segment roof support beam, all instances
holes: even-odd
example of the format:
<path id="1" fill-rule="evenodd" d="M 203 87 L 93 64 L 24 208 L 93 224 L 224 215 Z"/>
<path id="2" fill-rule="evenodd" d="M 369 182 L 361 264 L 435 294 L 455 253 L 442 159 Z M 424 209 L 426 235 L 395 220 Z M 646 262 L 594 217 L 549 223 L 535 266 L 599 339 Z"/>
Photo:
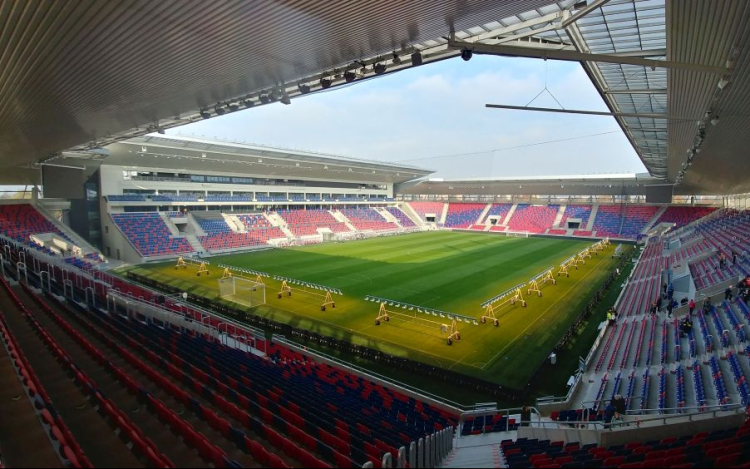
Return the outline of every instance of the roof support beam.
<path id="1" fill-rule="evenodd" d="M 519 30 L 532 27 L 541 24 L 546 24 L 563 18 L 562 12 L 556 12 L 547 15 L 513 24 L 506 27 L 491 30 L 466 39 L 467 41 L 474 42 L 478 42 L 503 36 L 513 33 Z"/>
<path id="2" fill-rule="evenodd" d="M 647 89 L 613 90 L 605 90 L 604 93 L 609 95 L 622 94 L 666 94 L 668 89 L 662 88 L 655 88 L 653 89 Z"/>
<path id="3" fill-rule="evenodd" d="M 534 58 L 582 62 L 599 62 L 642 66 L 654 69 L 659 68 L 681 69 L 706 73 L 721 75 L 729 73 L 727 68 L 677 62 L 647 59 L 636 57 L 620 57 L 607 54 L 590 54 L 567 50 L 553 51 L 540 51 L 501 44 L 493 45 L 478 43 L 473 43 L 457 40 L 451 38 L 448 42 L 449 47 L 457 49 L 469 48 L 475 53 L 483 54 Z"/>
<path id="4" fill-rule="evenodd" d="M 668 115 L 664 114 L 650 113 L 640 113 L 610 112 L 565 109 L 518 106 L 507 105 L 485 104 L 487 108 L 514 110 L 559 113 L 569 114 L 592 115 L 598 116 L 621 117 L 651 118 L 658 119 L 669 119 Z"/>
<path id="5" fill-rule="evenodd" d="M 566 27 L 582 18 L 598 8 L 609 2 L 611 0 L 597 0 L 592 3 L 568 18 L 564 20 L 562 26 Z"/>

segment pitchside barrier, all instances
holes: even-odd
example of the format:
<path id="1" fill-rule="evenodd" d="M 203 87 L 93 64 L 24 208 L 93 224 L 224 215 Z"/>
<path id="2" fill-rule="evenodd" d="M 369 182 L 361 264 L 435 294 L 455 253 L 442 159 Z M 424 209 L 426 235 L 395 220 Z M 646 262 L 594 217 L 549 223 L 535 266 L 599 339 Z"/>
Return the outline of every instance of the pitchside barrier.
<path id="1" fill-rule="evenodd" d="M 464 322 L 473 325 L 479 325 L 475 318 L 454 313 L 447 312 L 389 299 L 369 295 L 365 297 L 365 301 L 375 302 L 380 304 L 379 311 L 375 319 L 375 325 L 378 326 L 383 322 L 390 322 L 390 316 L 395 316 L 420 321 L 426 324 L 436 325 L 440 327 L 441 332 L 447 336 L 447 344 L 452 346 L 453 340 L 460 340 L 459 322 Z M 448 319 L 452 322 L 448 324 L 438 320 L 438 318 Z M 394 309 L 388 309 L 389 306 Z M 403 311 L 395 310 L 397 308 Z"/>

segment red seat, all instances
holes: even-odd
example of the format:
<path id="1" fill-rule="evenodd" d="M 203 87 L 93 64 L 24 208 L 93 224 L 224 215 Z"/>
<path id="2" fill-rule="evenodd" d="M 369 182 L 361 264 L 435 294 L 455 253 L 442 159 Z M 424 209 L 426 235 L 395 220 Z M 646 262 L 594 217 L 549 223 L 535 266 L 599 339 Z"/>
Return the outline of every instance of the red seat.
<path id="1" fill-rule="evenodd" d="M 621 456 L 615 456 L 617 457 L 613 457 L 607 458 L 604 462 L 604 466 L 611 467 L 615 466 L 619 466 L 624 463 L 625 458 Z"/>
<path id="2" fill-rule="evenodd" d="M 653 451 L 646 453 L 645 459 L 646 461 L 650 461 L 659 459 L 663 459 L 665 456 L 665 451 L 661 450 L 657 451 Z"/>
<path id="3" fill-rule="evenodd" d="M 559 456 L 561 457 L 557 457 L 554 461 L 555 464 L 563 465 L 564 464 L 572 463 L 574 459 L 572 456 Z"/>

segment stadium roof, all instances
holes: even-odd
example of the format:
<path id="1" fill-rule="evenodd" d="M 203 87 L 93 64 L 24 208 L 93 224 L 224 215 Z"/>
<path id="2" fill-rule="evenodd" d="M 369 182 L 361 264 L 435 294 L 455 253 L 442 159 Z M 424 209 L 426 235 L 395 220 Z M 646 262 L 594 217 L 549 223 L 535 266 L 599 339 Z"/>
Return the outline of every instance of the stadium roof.
<path id="1" fill-rule="evenodd" d="M 300 94 L 298 83 L 309 84 L 312 91 L 346 84 L 344 71 L 358 71 L 357 81 L 376 76 L 374 63 L 385 64 L 389 73 L 412 66 L 412 53 L 416 53 L 423 64 L 459 55 L 462 44 L 471 43 L 476 52 L 580 61 L 653 177 L 682 182 L 680 191 L 696 193 L 733 193 L 750 191 L 750 180 L 737 170 L 750 143 L 750 128 L 748 58 L 750 10 L 748 1 L 658 0 L 464 0 L 360 0 L 322 2 L 299 0 L 214 1 L 100 2 L 93 0 L 10 0 L 0 3 L 0 165 L 0 183 L 38 182 L 36 163 L 65 150 L 84 152 L 110 143 L 201 119 L 199 111 L 213 115 L 260 102 L 259 95 L 270 96 L 271 101 Z M 688 162 L 686 152 L 698 144 L 702 153 Z M 695 124 L 698 120 L 706 128 L 702 133 Z"/>
<path id="2" fill-rule="evenodd" d="M 558 177 L 519 177 L 483 179 L 476 178 L 447 180 L 438 178 L 409 182 L 399 185 L 397 189 L 400 194 L 423 195 L 544 195 L 579 196 L 602 195 L 647 195 L 647 188 L 668 187 L 671 191 L 671 185 L 665 185 L 664 181 L 646 174 L 603 174 L 599 175 L 581 175 Z"/>
<path id="3" fill-rule="evenodd" d="M 177 173 L 196 172 L 308 179 L 316 179 L 370 183 L 402 183 L 429 175 L 431 171 L 412 166 L 303 151 L 189 137 L 175 136 L 149 135 L 113 144 L 105 148 L 109 154 L 102 164 L 148 169 L 173 171 Z M 75 158 L 66 158 L 64 152 L 63 157 L 54 159 L 51 163 L 66 166 L 76 164 Z"/>

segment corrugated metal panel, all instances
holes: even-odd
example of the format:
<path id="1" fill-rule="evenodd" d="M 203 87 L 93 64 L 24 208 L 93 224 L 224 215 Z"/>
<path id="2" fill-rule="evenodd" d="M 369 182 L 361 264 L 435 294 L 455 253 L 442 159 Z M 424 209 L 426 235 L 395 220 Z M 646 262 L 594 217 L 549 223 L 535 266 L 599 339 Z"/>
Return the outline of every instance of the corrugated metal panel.
<path id="1" fill-rule="evenodd" d="M 695 156 L 693 164 L 689 169 L 682 187 L 677 188 L 680 193 L 705 193 L 728 194 L 750 191 L 750 181 L 744 169 L 750 144 L 750 58 L 750 2 L 743 0 L 724 0 L 707 2 L 700 0 L 669 1 L 668 20 L 670 35 L 669 59 L 676 61 L 724 67 L 735 46 L 739 46 L 739 55 L 736 59 L 730 83 L 723 91 L 717 92 L 719 76 L 675 69 L 669 73 L 669 115 L 691 117 L 696 120 L 671 121 L 669 127 L 669 176 L 673 179 L 679 171 L 698 131 L 696 123 L 709 109 L 721 118 L 717 126 L 708 125 L 701 152 Z"/>
<path id="2" fill-rule="evenodd" d="M 332 69 L 362 58 L 374 57 L 413 43 L 448 35 L 451 30 L 469 29 L 548 5 L 550 0 L 341 0 L 321 1 L 299 0 L 210 0 L 121 0 L 6 0 L 0 3 L 0 165 L 7 167 L 23 162 L 29 162 L 75 145 L 164 119 L 269 87 L 282 82 L 293 83 L 297 78 Z"/>

